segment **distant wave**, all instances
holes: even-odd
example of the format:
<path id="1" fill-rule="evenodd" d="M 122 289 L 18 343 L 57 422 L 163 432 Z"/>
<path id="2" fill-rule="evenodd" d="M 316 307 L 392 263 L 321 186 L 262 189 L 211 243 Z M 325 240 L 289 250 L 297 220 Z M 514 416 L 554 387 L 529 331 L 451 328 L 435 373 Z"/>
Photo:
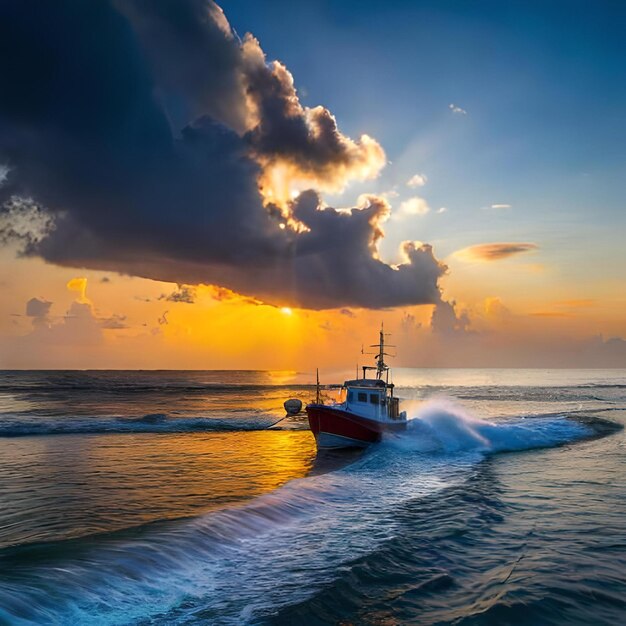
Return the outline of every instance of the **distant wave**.
<path id="1" fill-rule="evenodd" d="M 600 389 L 604 388 L 611 389 L 626 389 L 626 384 L 620 384 L 598 383 L 588 383 L 584 384 L 581 384 L 574 387 L 575 388 L 591 388 Z"/>
<path id="2" fill-rule="evenodd" d="M 176 433 L 226 431 L 250 431 L 267 429 L 281 419 L 275 415 L 261 414 L 246 418 L 240 417 L 223 418 L 211 417 L 196 417 L 174 418 L 164 414 L 149 414 L 138 418 L 118 417 L 84 417 L 58 418 L 42 417 L 38 418 L 0 419 L 0 437 L 14 437 L 40 435 L 81 434 L 90 434 L 159 433 Z"/>
<path id="3" fill-rule="evenodd" d="M 280 389 L 307 390 L 314 389 L 316 385 L 296 384 L 266 384 L 232 383 L 181 384 L 171 383 L 144 383 L 111 381 L 77 382 L 70 381 L 64 382 L 55 380 L 48 384 L 40 383 L 30 384 L 0 383 L 0 392 L 9 393 L 25 393 L 71 391 L 81 391 L 111 393 L 140 393 L 153 392 L 164 393 L 225 392 L 230 393 L 240 391 L 250 391 Z M 324 389 L 337 387 L 332 385 L 321 385 Z"/>

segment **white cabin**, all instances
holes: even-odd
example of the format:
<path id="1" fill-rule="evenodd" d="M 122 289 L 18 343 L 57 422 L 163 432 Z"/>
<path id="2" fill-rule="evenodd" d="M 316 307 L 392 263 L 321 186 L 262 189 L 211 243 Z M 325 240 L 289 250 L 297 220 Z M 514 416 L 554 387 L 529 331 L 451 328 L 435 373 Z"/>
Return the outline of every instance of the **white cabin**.
<path id="1" fill-rule="evenodd" d="M 393 422 L 406 419 L 406 412 L 399 412 L 399 399 L 393 396 L 393 385 L 382 380 L 364 378 L 345 381 L 342 390 L 342 402 L 338 404 L 345 410 L 369 419 L 386 422 Z"/>

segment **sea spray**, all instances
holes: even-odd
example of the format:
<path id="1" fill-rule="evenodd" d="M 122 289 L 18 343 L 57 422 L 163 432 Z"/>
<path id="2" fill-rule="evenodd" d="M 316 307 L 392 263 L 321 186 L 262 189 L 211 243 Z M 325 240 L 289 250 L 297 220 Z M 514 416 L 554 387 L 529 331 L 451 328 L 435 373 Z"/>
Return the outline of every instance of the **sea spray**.
<path id="1" fill-rule="evenodd" d="M 413 417 L 409 420 L 406 432 L 398 435 L 390 435 L 387 439 L 402 448 L 422 452 L 442 452 L 449 453 L 473 451 L 487 453 L 522 450 L 553 446 L 590 436 L 594 433 L 588 426 L 574 420 L 559 415 L 510 418 L 497 422 L 488 421 L 471 415 L 461 406 L 452 399 L 440 397 L 423 402 L 412 409 Z"/>

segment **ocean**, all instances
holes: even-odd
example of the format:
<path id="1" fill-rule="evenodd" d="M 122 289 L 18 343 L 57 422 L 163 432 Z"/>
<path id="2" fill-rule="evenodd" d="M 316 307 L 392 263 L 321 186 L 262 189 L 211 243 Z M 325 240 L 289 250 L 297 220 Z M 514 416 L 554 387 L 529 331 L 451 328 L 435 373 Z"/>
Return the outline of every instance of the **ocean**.
<path id="1" fill-rule="evenodd" d="M 0 371 L 0 624 L 273 625 L 530 624 L 626 624 L 626 393 L 626 370 L 458 370 L 394 369 L 396 391 L 412 419 L 406 433 L 390 436 L 363 452 L 318 454 L 304 417 L 284 418 L 283 401 L 292 397 L 311 402 L 315 394 L 312 373 L 245 371 Z M 342 382 L 344 372 L 321 372 L 323 383 Z M 330 399 L 337 391 L 327 385 L 322 394 Z"/>

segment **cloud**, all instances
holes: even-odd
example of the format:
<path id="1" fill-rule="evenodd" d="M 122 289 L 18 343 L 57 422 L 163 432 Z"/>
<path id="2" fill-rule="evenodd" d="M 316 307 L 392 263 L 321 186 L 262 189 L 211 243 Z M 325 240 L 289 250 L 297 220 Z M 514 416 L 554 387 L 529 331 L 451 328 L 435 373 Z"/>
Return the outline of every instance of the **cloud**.
<path id="1" fill-rule="evenodd" d="M 454 114 L 467 115 L 467 111 L 460 107 L 452 103 L 450 105 L 449 103 L 449 108 L 452 112 Z"/>
<path id="2" fill-rule="evenodd" d="M 571 308 L 584 308 L 594 306 L 596 303 L 596 301 L 592 299 L 571 299 L 569 300 L 565 300 L 554 302 L 554 306 L 560 307 Z"/>
<path id="3" fill-rule="evenodd" d="M 407 182 L 407 186 L 414 188 L 417 187 L 421 187 L 425 185 L 428 179 L 426 175 L 417 173 L 411 177 Z"/>
<path id="4" fill-rule="evenodd" d="M 47 327 L 50 323 L 49 314 L 52 303 L 43 299 L 32 297 L 26 304 L 26 316 L 31 317 L 34 328 L 40 326 Z"/>
<path id="5" fill-rule="evenodd" d="M 46 317 L 49 313 L 52 302 L 47 301 L 39 298 L 33 297 L 26 304 L 26 316 L 37 318 Z"/>
<path id="6" fill-rule="evenodd" d="M 13 240 L 17 240 L 21 242 L 25 251 L 33 249 L 44 239 L 48 236 L 53 228 L 53 217 L 30 198 L 13 196 L 6 198 L 6 194 L 0 188 L 0 243 L 7 243 Z M 11 193 L 11 187 L 7 193 Z"/>
<path id="7" fill-rule="evenodd" d="M 342 315 L 351 318 L 355 318 L 356 316 L 350 309 L 346 308 L 343 308 L 338 312 Z"/>
<path id="8" fill-rule="evenodd" d="M 452 338 L 464 335 L 469 332 L 470 319 L 467 310 L 457 314 L 455 301 L 448 302 L 440 300 L 433 310 L 431 318 L 431 329 L 434 334 L 448 338 Z"/>
<path id="9" fill-rule="evenodd" d="M 88 346 L 101 343 L 102 338 L 101 327 L 106 327 L 94 315 L 91 303 L 77 300 L 72 303 L 66 313 L 57 321 L 52 321 L 49 314 L 52 303 L 36 298 L 31 298 L 26 305 L 26 315 L 32 317 L 33 325 L 32 331 L 27 335 L 20 338 L 24 348 L 29 347 L 41 350 L 43 345 L 52 344 L 72 348 Z"/>
<path id="10" fill-rule="evenodd" d="M 82 303 L 90 303 L 86 295 L 87 282 L 87 278 L 81 277 L 71 279 L 66 285 L 68 290 L 78 292 L 79 296 L 78 301 Z"/>
<path id="11" fill-rule="evenodd" d="M 487 318 L 489 318 L 503 321 L 511 318 L 511 312 L 508 307 L 505 306 L 499 297 L 487 297 L 484 302 L 484 312 Z"/>
<path id="12" fill-rule="evenodd" d="M 400 328 L 401 332 L 410 334 L 414 332 L 421 328 L 421 323 L 417 322 L 415 315 L 407 312 L 404 312 L 400 322 Z"/>
<path id="13" fill-rule="evenodd" d="M 310 108 L 302 106 L 297 96 L 292 75 L 280 62 L 274 61 L 268 65 L 257 40 L 248 35 L 243 42 L 243 55 L 249 98 L 257 124 L 245 135 L 258 161 L 262 164 L 264 174 L 261 179 L 261 185 L 270 189 L 272 198 L 284 202 L 290 198 L 289 183 L 293 181 L 300 185 L 314 185 L 318 190 L 341 191 L 349 179 L 363 180 L 376 176 L 385 165 L 386 159 L 383 149 L 376 141 L 367 135 L 363 135 L 355 141 L 339 132 L 335 118 L 328 109 L 321 106 Z"/>
<path id="14" fill-rule="evenodd" d="M 421 216 L 425 215 L 431 210 L 425 199 L 416 196 L 408 199 L 401 203 L 398 215 L 398 217 L 407 216 L 412 216 L 416 215 Z"/>
<path id="15" fill-rule="evenodd" d="M 394 187 L 393 189 L 380 193 L 379 195 L 386 200 L 390 200 L 399 197 L 399 193 Z"/>
<path id="16" fill-rule="evenodd" d="M 310 190 L 300 195 L 293 208 L 295 216 L 310 229 L 299 236 L 294 252 L 291 274 L 282 274 L 281 280 L 291 278 L 296 301 L 300 301 L 303 295 L 317 292 L 313 308 L 335 308 L 338 302 L 345 306 L 376 308 L 415 303 L 431 303 L 439 298 L 437 282 L 448 268 L 436 260 L 430 245 L 406 241 L 400 246 L 404 262 L 394 268 L 378 260 L 378 245 L 384 234 L 383 223 L 389 217 L 390 208 L 387 202 L 377 196 L 368 196 L 364 205 L 347 210 L 338 210 L 329 207 L 321 208 L 319 196 Z M 311 304 L 311 297 L 304 299 Z"/>
<path id="17" fill-rule="evenodd" d="M 120 329 L 125 329 L 130 328 L 126 321 L 127 317 L 124 315 L 114 314 L 107 318 L 103 318 L 99 320 L 100 327 L 104 329 L 111 329 L 115 330 Z"/>
<path id="18" fill-rule="evenodd" d="M 216 285 L 202 285 L 202 291 L 210 296 L 214 300 L 219 302 L 230 301 L 254 305 L 259 305 L 263 304 L 261 301 L 251 297 L 243 296 L 229 289 Z"/>
<path id="19" fill-rule="evenodd" d="M 162 294 L 159 298 L 159 300 L 163 299 L 172 302 L 194 304 L 196 300 L 197 290 L 192 286 L 188 285 L 178 284 L 176 290 L 169 294 Z"/>
<path id="20" fill-rule="evenodd" d="M 437 214 L 441 214 L 447 212 L 448 209 L 445 207 L 440 207 L 436 212 Z"/>
<path id="21" fill-rule="evenodd" d="M 532 312 L 528 314 L 534 317 L 555 318 L 570 318 L 575 316 L 570 313 L 555 311 L 539 311 L 537 312 Z"/>
<path id="22" fill-rule="evenodd" d="M 142 1 L 84 3 L 72 0 L 43 4 L 34 15 L 28 4 L 3 2 L 0 9 L 0 41 L 9 54 L 0 55 L 0 161 L 12 169 L 9 178 L 0 189 L 0 237 L 21 241 L 22 254 L 40 257 L 57 265 L 128 274 L 185 285 L 214 284 L 273 304 L 317 308 L 352 306 L 386 307 L 434 302 L 438 295 L 438 280 L 445 270 L 428 246 L 404 243 L 408 261 L 396 269 L 379 260 L 377 250 L 388 208 L 381 199 L 348 210 L 325 207 L 320 191 L 341 189 L 351 181 L 375 177 L 386 162 L 382 147 L 368 135 L 352 139 L 341 133 L 332 114 L 326 108 L 301 105 L 291 74 L 280 62 L 267 62 L 258 41 L 248 34 L 241 40 L 231 29 L 221 9 L 212 0 Z M 305 192 L 292 201 L 293 190 Z"/>
<path id="23" fill-rule="evenodd" d="M 454 253 L 455 257 L 465 261 L 495 261 L 505 259 L 520 254 L 533 251 L 538 249 L 537 245 L 533 243 L 489 243 L 487 244 L 481 244 L 465 248 Z"/>
<path id="24" fill-rule="evenodd" d="M 490 208 L 493 209 L 508 209 L 512 208 L 512 205 L 503 203 L 504 204 L 494 204 L 490 205 Z"/>

